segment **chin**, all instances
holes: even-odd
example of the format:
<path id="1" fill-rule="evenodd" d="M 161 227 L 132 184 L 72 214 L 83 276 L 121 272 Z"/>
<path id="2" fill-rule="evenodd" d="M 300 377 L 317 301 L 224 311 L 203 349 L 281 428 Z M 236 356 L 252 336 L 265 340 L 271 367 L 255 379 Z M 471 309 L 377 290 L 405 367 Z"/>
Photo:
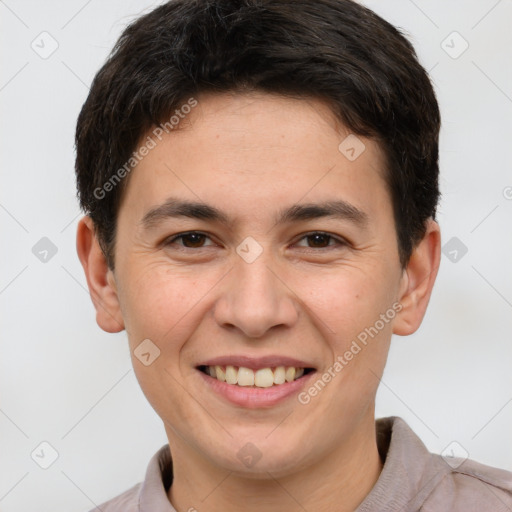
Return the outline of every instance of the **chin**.
<path id="1" fill-rule="evenodd" d="M 270 475 L 274 477 L 281 477 L 295 472 L 308 465 L 303 453 L 298 457 L 299 447 L 304 446 L 304 443 L 293 443 L 289 436 L 277 436 L 271 440 L 272 435 L 266 440 L 269 431 L 265 428 L 265 433 L 257 436 L 239 435 L 233 435 L 229 443 L 221 452 L 211 453 L 211 443 L 204 448 L 208 451 L 214 464 L 220 468 L 232 472 L 240 477 L 258 479 L 268 479 Z"/>

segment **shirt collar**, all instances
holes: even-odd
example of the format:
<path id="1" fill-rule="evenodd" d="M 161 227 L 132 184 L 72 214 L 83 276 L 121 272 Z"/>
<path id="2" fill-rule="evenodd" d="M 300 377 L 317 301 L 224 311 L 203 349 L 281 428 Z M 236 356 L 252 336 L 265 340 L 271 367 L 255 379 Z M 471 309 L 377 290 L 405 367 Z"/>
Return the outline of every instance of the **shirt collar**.
<path id="1" fill-rule="evenodd" d="M 376 483 L 370 492 L 356 510 L 356 512 L 390 512 L 398 510 L 415 510 L 413 503 L 422 502 L 426 496 L 445 474 L 449 472 L 448 464 L 441 464 L 438 459 L 433 457 L 420 439 L 412 430 L 403 419 L 396 417 L 388 417 L 376 420 L 377 441 L 379 452 L 384 462 L 384 466 Z"/>
<path id="2" fill-rule="evenodd" d="M 168 444 L 161 447 L 159 451 L 154 455 L 150 461 L 146 472 L 145 479 L 140 488 L 139 495 L 139 512 L 177 512 L 170 502 L 167 496 L 167 492 L 172 482 L 173 478 L 172 458 Z"/>

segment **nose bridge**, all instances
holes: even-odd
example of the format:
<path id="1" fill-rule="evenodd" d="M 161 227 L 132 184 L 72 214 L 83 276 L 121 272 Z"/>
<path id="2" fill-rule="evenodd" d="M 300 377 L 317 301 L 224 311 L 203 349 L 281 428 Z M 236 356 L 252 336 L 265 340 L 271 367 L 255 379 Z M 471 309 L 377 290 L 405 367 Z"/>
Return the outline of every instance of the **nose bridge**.
<path id="1" fill-rule="evenodd" d="M 276 275 L 270 269 L 274 266 L 270 250 L 266 250 L 253 261 L 249 262 L 242 259 L 236 264 L 235 273 L 236 279 L 234 293 L 238 298 L 239 302 L 243 302 L 268 309 L 275 307 L 276 295 L 280 293 L 278 287 Z"/>
<path id="2" fill-rule="evenodd" d="M 296 321 L 297 311 L 290 291 L 279 278 L 276 264 L 270 249 L 260 250 L 256 256 L 249 240 L 248 247 L 241 243 L 237 250 L 239 254 L 235 261 L 235 265 L 229 276 L 228 282 L 216 308 L 216 317 L 219 324 L 232 325 L 243 331 L 245 335 L 254 338 L 263 336 L 266 331 L 277 325 L 291 325 Z"/>

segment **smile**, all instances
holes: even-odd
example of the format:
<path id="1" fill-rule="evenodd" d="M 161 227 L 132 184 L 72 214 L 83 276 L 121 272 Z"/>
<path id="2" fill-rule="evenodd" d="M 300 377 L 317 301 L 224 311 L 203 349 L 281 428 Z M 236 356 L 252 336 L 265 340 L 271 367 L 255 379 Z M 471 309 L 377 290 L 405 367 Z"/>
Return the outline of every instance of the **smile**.
<path id="1" fill-rule="evenodd" d="M 221 355 L 198 362 L 195 368 L 202 384 L 204 392 L 208 395 L 213 392 L 212 397 L 217 397 L 236 406 L 246 408 L 271 408 L 285 401 L 290 400 L 306 387 L 317 371 L 315 364 L 310 360 L 294 358 L 283 354 L 269 354 L 257 357 L 252 354 L 230 354 Z"/>
<path id="2" fill-rule="evenodd" d="M 287 382 L 292 382 L 313 371 L 313 368 L 307 368 L 290 366 L 264 367 L 266 368 L 253 369 L 241 366 L 240 367 L 231 365 L 221 366 L 220 365 L 208 366 L 199 366 L 199 370 L 217 380 L 234 386 L 264 388 L 279 386 Z"/>

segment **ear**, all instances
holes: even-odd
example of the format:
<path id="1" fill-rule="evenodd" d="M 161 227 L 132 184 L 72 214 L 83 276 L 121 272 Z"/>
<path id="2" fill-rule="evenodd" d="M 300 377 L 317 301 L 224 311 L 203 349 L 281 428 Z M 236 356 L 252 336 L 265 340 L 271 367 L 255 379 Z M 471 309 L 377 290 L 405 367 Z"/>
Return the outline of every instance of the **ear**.
<path id="1" fill-rule="evenodd" d="M 413 334 L 420 326 L 425 314 L 440 264 L 441 248 L 440 229 L 438 223 L 429 218 L 424 237 L 414 249 L 407 265 L 403 272 L 401 280 L 399 301 L 403 308 L 396 315 L 392 333 L 403 336 Z"/>
<path id="2" fill-rule="evenodd" d="M 116 333 L 124 330 L 124 322 L 122 316 L 116 288 L 114 273 L 109 267 L 97 239 L 92 219 L 87 216 L 81 219 L 78 225 L 76 242 L 77 252 L 85 273 L 92 301 L 96 310 L 96 321 L 103 330 L 110 333 Z"/>

